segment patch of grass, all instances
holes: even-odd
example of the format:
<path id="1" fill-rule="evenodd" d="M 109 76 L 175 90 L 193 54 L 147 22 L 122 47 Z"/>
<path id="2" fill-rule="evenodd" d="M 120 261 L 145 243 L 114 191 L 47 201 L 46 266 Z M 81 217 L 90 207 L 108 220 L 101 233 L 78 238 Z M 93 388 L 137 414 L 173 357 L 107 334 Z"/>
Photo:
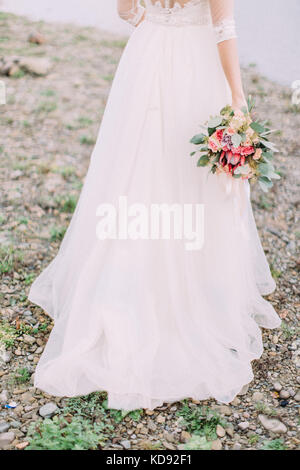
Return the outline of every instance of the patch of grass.
<path id="1" fill-rule="evenodd" d="M 273 439 L 275 440 L 268 441 L 264 441 L 263 443 L 262 450 L 272 450 L 274 451 L 287 450 L 287 448 L 285 445 L 283 440 L 281 439 Z"/>
<path id="2" fill-rule="evenodd" d="M 259 197 L 259 202 L 257 204 L 260 209 L 268 210 L 268 211 L 272 208 L 272 204 L 268 201 L 268 198 L 264 195 L 261 194 Z"/>
<path id="3" fill-rule="evenodd" d="M 211 450 L 211 442 L 207 441 L 207 439 L 205 436 L 193 435 L 191 439 L 184 445 L 184 449 L 187 450 Z"/>
<path id="4" fill-rule="evenodd" d="M 78 117 L 78 122 L 81 127 L 86 127 L 92 124 L 93 124 L 93 120 L 89 119 L 91 118 L 84 117 L 80 117 L 79 119 Z"/>
<path id="5" fill-rule="evenodd" d="M 53 90 L 49 89 L 47 89 L 43 90 L 40 94 L 43 96 L 50 97 L 52 97 L 56 95 L 56 92 Z"/>
<path id="6" fill-rule="evenodd" d="M 212 410 L 208 407 L 197 406 L 195 405 L 189 406 L 188 402 L 184 401 L 181 409 L 176 414 L 181 418 L 180 423 L 189 433 L 199 436 L 205 437 L 209 440 L 213 440 L 217 439 L 216 428 L 218 424 L 224 427 L 226 423 L 216 412 Z"/>
<path id="7" fill-rule="evenodd" d="M 23 255 L 21 251 L 15 249 L 15 247 L 11 246 L 0 246 L 0 274 L 8 274 L 14 271 L 17 271 L 19 268 L 23 259 Z"/>
<path id="8" fill-rule="evenodd" d="M 102 77 L 103 79 L 104 80 L 110 83 L 111 82 L 113 81 L 114 77 L 114 75 L 112 74 L 108 75 Z"/>
<path id="9" fill-rule="evenodd" d="M 4 345 L 6 349 L 9 349 L 13 347 L 16 339 L 17 337 L 17 333 L 15 328 L 7 323 L 2 321 L 0 321 L 0 345 Z"/>
<path id="10" fill-rule="evenodd" d="M 55 201 L 58 205 L 61 212 L 72 213 L 74 212 L 77 204 L 77 197 L 76 197 L 73 195 L 66 195 L 62 196 L 59 196 L 55 198 Z"/>
<path id="11" fill-rule="evenodd" d="M 259 435 L 255 434 L 253 434 L 249 436 L 248 440 L 250 445 L 254 445 L 258 442 L 260 438 Z"/>
<path id="12" fill-rule="evenodd" d="M 280 278 L 282 274 L 281 271 L 277 270 L 272 263 L 271 265 L 270 263 L 270 270 L 273 278 L 276 280 Z"/>
<path id="13" fill-rule="evenodd" d="M 17 79 L 22 78 L 25 76 L 25 72 L 22 70 L 20 69 L 18 70 L 14 73 L 11 75 L 11 78 Z"/>
<path id="14" fill-rule="evenodd" d="M 0 216 L 0 225 L 3 225 L 6 221 L 6 220 L 5 216 L 1 215 Z"/>
<path id="15" fill-rule="evenodd" d="M 60 167 L 55 171 L 58 173 L 62 175 L 65 180 L 68 180 L 73 177 L 76 173 L 76 171 L 74 167 L 70 166 L 62 166 L 64 167 Z"/>
<path id="16" fill-rule="evenodd" d="M 102 40 L 100 43 L 100 45 L 104 47 L 115 48 L 120 48 L 122 49 L 126 47 L 127 41 L 125 40 L 114 40 L 110 41 L 106 40 Z"/>
<path id="17" fill-rule="evenodd" d="M 80 144 L 83 145 L 94 145 L 95 143 L 95 139 L 93 137 L 89 137 L 89 136 L 84 135 L 80 137 Z"/>
<path id="18" fill-rule="evenodd" d="M 259 412 L 272 417 L 277 416 L 277 411 L 274 409 L 269 408 L 265 403 L 261 402 L 257 402 L 255 405 L 256 410 Z"/>
<path id="19" fill-rule="evenodd" d="M 36 110 L 37 113 L 50 113 L 56 110 L 57 108 L 57 104 L 56 102 L 46 101 L 41 103 L 40 104 Z"/>
<path id="20" fill-rule="evenodd" d="M 295 330 L 294 328 L 289 326 L 286 322 L 282 321 L 281 326 L 282 331 L 285 339 L 291 339 L 295 334 Z"/>
<path id="21" fill-rule="evenodd" d="M 89 450 L 100 449 L 106 439 L 105 432 L 105 425 L 101 423 L 99 424 L 93 423 L 80 417 L 75 417 L 68 420 L 62 417 L 55 417 L 52 419 L 46 419 L 41 422 L 32 424 L 29 429 L 27 437 L 30 444 L 25 450 Z"/>
<path id="22" fill-rule="evenodd" d="M 18 369 L 13 375 L 12 378 L 12 382 L 19 384 L 23 384 L 29 382 L 31 375 L 30 371 L 26 367 Z"/>
<path id="23" fill-rule="evenodd" d="M 109 418 L 113 419 L 116 423 L 120 423 L 125 417 L 129 417 L 136 422 L 140 419 L 143 414 L 143 410 L 139 409 L 131 411 L 108 409 L 107 404 L 106 394 L 103 392 L 96 392 L 87 396 L 71 398 L 69 399 L 65 408 L 64 409 L 64 413 L 68 415 L 68 414 L 80 416 L 91 419 L 98 419 L 100 418 L 105 421 Z"/>
<path id="24" fill-rule="evenodd" d="M 29 274 L 24 277 L 24 281 L 25 285 L 31 285 L 36 276 L 34 273 L 31 273 Z"/>
<path id="25" fill-rule="evenodd" d="M 60 241 L 63 239 L 66 232 L 66 228 L 64 227 L 58 227 L 54 226 L 56 227 L 52 227 L 50 233 L 50 238 L 51 242 Z"/>
<path id="26" fill-rule="evenodd" d="M 288 114 L 288 113 L 295 114 L 299 114 L 300 112 L 300 105 L 290 104 L 285 110 L 284 112 Z"/>

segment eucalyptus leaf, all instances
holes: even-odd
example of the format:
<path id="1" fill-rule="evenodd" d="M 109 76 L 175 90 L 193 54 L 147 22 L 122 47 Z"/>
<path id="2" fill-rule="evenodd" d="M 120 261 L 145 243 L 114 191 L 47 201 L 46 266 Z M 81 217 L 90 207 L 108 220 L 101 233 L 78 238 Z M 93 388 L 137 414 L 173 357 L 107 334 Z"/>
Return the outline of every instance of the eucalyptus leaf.
<path id="1" fill-rule="evenodd" d="M 234 134 L 231 138 L 232 143 L 235 148 L 238 148 L 240 145 L 242 141 L 242 139 L 241 135 L 237 134 Z"/>
<path id="2" fill-rule="evenodd" d="M 201 133 L 199 134 L 198 134 L 194 136 L 193 137 L 190 141 L 192 143 L 196 145 L 203 144 L 205 141 L 207 137 L 205 134 Z"/>
<path id="3" fill-rule="evenodd" d="M 220 125 L 222 124 L 223 118 L 222 116 L 216 116 L 212 118 L 211 118 L 208 123 L 208 127 L 214 129 Z"/>
<path id="4" fill-rule="evenodd" d="M 210 160 L 208 155 L 204 155 L 200 157 L 197 163 L 198 168 L 199 167 L 202 167 L 206 166 L 209 162 Z"/>
<path id="5" fill-rule="evenodd" d="M 260 176 L 258 179 L 261 188 L 264 192 L 268 192 L 269 189 L 273 186 L 273 182 L 268 178 L 263 176 Z"/>
<path id="6" fill-rule="evenodd" d="M 255 121 L 251 123 L 250 126 L 256 133 L 260 134 L 264 132 L 265 132 L 266 129 L 258 122 L 255 122 Z"/>

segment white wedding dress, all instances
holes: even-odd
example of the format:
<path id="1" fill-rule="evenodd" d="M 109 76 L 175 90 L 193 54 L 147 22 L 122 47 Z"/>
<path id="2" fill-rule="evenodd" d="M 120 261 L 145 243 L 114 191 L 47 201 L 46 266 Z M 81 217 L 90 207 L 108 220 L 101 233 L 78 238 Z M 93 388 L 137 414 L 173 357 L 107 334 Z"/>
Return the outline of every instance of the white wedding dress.
<path id="1" fill-rule="evenodd" d="M 35 386 L 55 396 L 76 396 L 102 390 L 108 391 L 108 407 L 125 409 L 150 408 L 189 397 L 201 400 L 211 397 L 228 404 L 253 377 L 251 361 L 261 356 L 263 347 L 260 327 L 275 328 L 280 325 L 280 320 L 273 308 L 261 295 L 271 293 L 275 287 L 258 235 L 250 203 L 248 182 L 235 180 L 228 186 L 227 176 L 208 175 L 207 168 L 197 168 L 195 159 L 189 157 L 192 147 L 189 141 L 211 115 L 217 114 L 223 106 L 231 102 L 231 97 L 218 54 L 217 42 L 235 37 L 234 20 L 229 8 L 233 1 L 207 0 L 156 1 L 146 0 L 143 7 L 135 0 L 124 0 L 120 14 L 137 27 L 131 36 L 118 67 L 84 186 L 75 213 L 57 256 L 35 281 L 30 290 L 29 299 L 43 308 L 54 320 L 55 324 L 35 373 Z M 97 207 L 102 203 L 118 204 L 119 196 L 127 196 L 128 203 L 205 204 L 205 241 L 202 250 L 186 251 L 183 240 L 100 240 L 96 237 Z"/>

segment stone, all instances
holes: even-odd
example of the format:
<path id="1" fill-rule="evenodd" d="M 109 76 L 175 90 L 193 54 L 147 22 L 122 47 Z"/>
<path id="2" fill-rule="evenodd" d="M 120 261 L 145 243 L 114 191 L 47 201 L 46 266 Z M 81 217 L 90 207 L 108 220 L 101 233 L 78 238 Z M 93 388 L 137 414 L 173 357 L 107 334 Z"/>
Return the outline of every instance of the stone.
<path id="1" fill-rule="evenodd" d="M 26 344 L 33 345 L 36 341 L 37 340 L 33 337 L 29 335 L 25 334 L 24 336 L 23 334 L 23 340 Z"/>
<path id="2" fill-rule="evenodd" d="M 28 37 L 28 42 L 35 44 L 36 44 L 40 45 L 45 43 L 46 41 L 44 36 L 38 32 L 32 32 Z"/>
<path id="3" fill-rule="evenodd" d="M 247 430 L 249 427 L 249 422 L 245 421 L 246 422 L 240 422 L 238 425 L 239 429 L 241 429 L 243 431 Z"/>
<path id="4" fill-rule="evenodd" d="M 232 411 L 230 407 L 225 405 L 223 405 L 219 407 L 219 410 L 220 414 L 224 415 L 225 416 L 230 416 L 232 415 Z"/>
<path id="5" fill-rule="evenodd" d="M 2 449 L 6 447 L 12 443 L 15 438 L 15 436 L 14 432 L 5 432 L 0 434 L 0 449 Z"/>
<path id="6" fill-rule="evenodd" d="M 271 418 L 266 417 L 268 416 L 263 415 L 259 415 L 258 418 L 262 426 L 267 430 L 274 433 L 279 434 L 283 434 L 287 432 L 287 428 L 284 423 L 283 423 L 277 419 Z"/>
<path id="7" fill-rule="evenodd" d="M 24 450 L 29 444 L 29 442 L 25 441 L 23 442 L 18 444 L 17 443 L 15 447 L 19 450 Z"/>
<path id="8" fill-rule="evenodd" d="M 255 403 L 260 402 L 264 400 L 264 396 L 263 393 L 259 392 L 254 392 L 252 396 L 252 401 Z"/>
<path id="9" fill-rule="evenodd" d="M 53 416 L 58 410 L 58 408 L 56 404 L 52 402 L 50 402 L 46 404 L 39 409 L 39 414 L 44 418 L 49 418 Z"/>
<path id="10" fill-rule="evenodd" d="M 121 444 L 123 448 L 127 450 L 131 448 L 131 444 L 129 440 L 123 440 L 119 443 Z"/>
<path id="11" fill-rule="evenodd" d="M 28 57 L 24 58 L 21 58 L 19 64 L 20 67 L 25 71 L 31 74 L 40 76 L 44 76 L 48 74 L 52 66 L 51 62 L 46 58 Z"/>
<path id="12" fill-rule="evenodd" d="M 7 404 L 9 397 L 8 392 L 7 390 L 3 390 L 0 395 L 0 403 L 3 404 Z"/>
<path id="13" fill-rule="evenodd" d="M 274 390 L 278 392 L 280 392 L 282 390 L 282 386 L 279 382 L 275 382 L 273 385 Z"/>
<path id="14" fill-rule="evenodd" d="M 299 393 L 298 391 L 294 397 L 295 401 L 299 402 L 300 400 L 300 390 Z"/>
<path id="15" fill-rule="evenodd" d="M 186 431 L 182 431 L 180 437 L 180 442 L 185 443 L 190 440 L 192 436 L 191 435 L 190 433 Z"/>
<path id="16" fill-rule="evenodd" d="M 213 441 L 212 440 L 211 446 L 211 450 L 222 450 L 222 442 L 218 439 Z"/>
<path id="17" fill-rule="evenodd" d="M 226 433 L 231 437 L 235 436 L 234 435 L 234 428 L 232 427 L 227 427 L 226 429 Z"/>
<path id="18" fill-rule="evenodd" d="M 280 398 L 284 399 L 285 400 L 289 398 L 290 397 L 290 393 L 286 390 L 281 390 L 280 393 Z"/>
<path id="19" fill-rule="evenodd" d="M 221 438 L 225 436 L 226 433 L 224 428 L 220 425 L 218 424 L 216 428 L 216 432 L 217 436 Z"/>
<path id="20" fill-rule="evenodd" d="M 5 422 L 0 422 L 0 434 L 3 433 L 7 432 L 9 429 L 10 428 L 10 424 L 9 424 Z"/>
<path id="21" fill-rule="evenodd" d="M 5 363 L 9 363 L 11 360 L 12 355 L 11 354 L 9 351 L 4 350 L 0 350 L 0 360 Z"/>
<path id="22" fill-rule="evenodd" d="M 165 422 L 165 417 L 161 416 L 163 415 L 158 415 L 156 419 L 157 423 L 162 424 L 166 423 Z"/>
<path id="23" fill-rule="evenodd" d="M 235 450 L 241 450 L 241 446 L 242 447 L 240 443 L 237 442 L 233 445 L 232 449 Z"/>

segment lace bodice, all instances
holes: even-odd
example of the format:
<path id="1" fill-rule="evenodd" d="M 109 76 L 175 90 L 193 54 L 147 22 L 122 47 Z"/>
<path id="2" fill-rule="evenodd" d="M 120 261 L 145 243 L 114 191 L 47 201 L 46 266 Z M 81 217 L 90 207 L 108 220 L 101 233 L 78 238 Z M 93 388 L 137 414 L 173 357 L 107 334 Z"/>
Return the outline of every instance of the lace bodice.
<path id="1" fill-rule="evenodd" d="M 196 25 L 206 25 L 213 24 L 218 44 L 225 40 L 231 39 L 236 37 L 234 14 L 234 0 L 139 0 L 118 0 L 119 15 L 134 26 L 138 25 L 143 18 L 158 23 L 171 26 Z"/>

